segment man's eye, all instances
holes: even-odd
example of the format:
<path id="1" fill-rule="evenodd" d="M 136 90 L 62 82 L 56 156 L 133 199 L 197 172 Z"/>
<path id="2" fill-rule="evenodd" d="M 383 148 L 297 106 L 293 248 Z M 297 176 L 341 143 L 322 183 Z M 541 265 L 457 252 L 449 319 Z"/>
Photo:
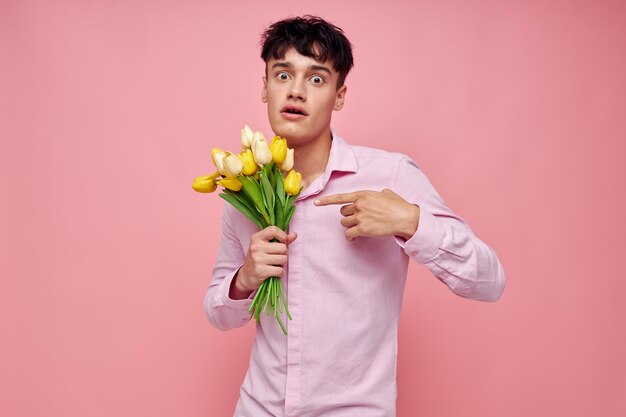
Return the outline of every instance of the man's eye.
<path id="1" fill-rule="evenodd" d="M 315 84 L 321 84 L 325 81 L 324 80 L 322 77 L 318 76 L 313 76 L 311 79 L 311 81 Z"/>
<path id="2" fill-rule="evenodd" d="M 287 80 L 289 77 L 287 73 L 283 72 L 278 74 L 278 79 L 283 80 Z"/>

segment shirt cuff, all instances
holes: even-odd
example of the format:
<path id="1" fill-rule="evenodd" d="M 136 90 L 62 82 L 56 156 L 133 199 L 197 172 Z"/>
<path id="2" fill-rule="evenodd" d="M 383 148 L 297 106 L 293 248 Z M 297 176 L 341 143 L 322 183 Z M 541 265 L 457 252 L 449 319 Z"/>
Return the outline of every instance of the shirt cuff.
<path id="1" fill-rule="evenodd" d="M 241 267 L 241 266 L 233 272 L 229 274 L 225 277 L 222 295 L 222 301 L 223 305 L 239 310 L 248 310 L 252 303 L 258 289 L 258 288 L 251 293 L 248 298 L 238 300 L 230 298 L 229 294 L 231 285 L 234 277 L 237 273 Z"/>
<path id="2" fill-rule="evenodd" d="M 420 207 L 420 214 L 417 231 L 411 238 L 407 240 L 398 236 L 394 236 L 395 240 L 404 250 L 406 254 L 414 259 L 419 263 L 423 264 L 431 260 L 436 256 L 443 241 L 444 231 L 443 227 L 437 218 L 427 211 Z"/>

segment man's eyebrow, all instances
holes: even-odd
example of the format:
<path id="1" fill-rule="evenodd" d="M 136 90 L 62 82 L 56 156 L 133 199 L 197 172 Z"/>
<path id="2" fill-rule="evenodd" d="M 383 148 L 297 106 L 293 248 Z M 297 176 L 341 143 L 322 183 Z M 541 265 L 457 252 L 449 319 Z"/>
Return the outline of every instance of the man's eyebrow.
<path id="1" fill-rule="evenodd" d="M 309 66 L 309 70 L 325 71 L 330 77 L 332 74 L 331 70 L 327 67 L 320 65 L 318 65 L 314 64 Z M 279 68 L 293 68 L 293 64 L 289 62 L 278 61 L 280 62 L 276 62 L 272 65 L 272 69 Z"/>
<path id="2" fill-rule="evenodd" d="M 330 69 L 324 66 L 318 65 L 311 65 L 309 68 L 314 70 L 323 71 L 327 72 L 329 76 L 332 75 Z"/>
<path id="3" fill-rule="evenodd" d="M 290 68 L 294 66 L 291 63 L 287 62 L 277 62 L 272 65 L 272 69 L 279 67 L 280 68 Z"/>

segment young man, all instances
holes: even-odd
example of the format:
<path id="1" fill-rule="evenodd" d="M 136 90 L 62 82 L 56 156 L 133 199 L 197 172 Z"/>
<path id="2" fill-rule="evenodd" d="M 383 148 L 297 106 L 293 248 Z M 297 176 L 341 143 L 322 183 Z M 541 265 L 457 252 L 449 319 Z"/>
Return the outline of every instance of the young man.
<path id="1" fill-rule="evenodd" d="M 395 416 L 398 321 L 409 258 L 424 265 L 459 297 L 495 302 L 503 293 L 505 276 L 495 252 L 475 236 L 467 224 L 448 208 L 415 162 L 406 155 L 350 144 L 331 128 L 331 114 L 343 108 L 347 89 L 344 81 L 353 64 L 351 45 L 340 29 L 316 17 L 307 16 L 276 22 L 263 35 L 262 57 L 266 63 L 262 94 L 272 129 L 295 149 L 295 169 L 302 174 L 304 189 L 298 198 L 288 234 L 273 226 L 260 230 L 230 205 L 224 203 L 221 244 L 204 305 L 206 316 L 217 329 L 226 330 L 247 324 L 252 315 L 247 312 L 257 288 L 268 276 L 281 276 L 293 320 L 284 319 L 289 333 L 286 338 L 274 317 L 262 313 L 234 417 Z"/>

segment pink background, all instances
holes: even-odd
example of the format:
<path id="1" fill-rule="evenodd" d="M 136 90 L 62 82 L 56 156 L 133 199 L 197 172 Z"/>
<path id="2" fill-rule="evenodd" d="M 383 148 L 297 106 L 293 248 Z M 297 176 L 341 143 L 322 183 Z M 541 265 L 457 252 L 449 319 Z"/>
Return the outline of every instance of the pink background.
<path id="1" fill-rule="evenodd" d="M 0 415 L 13 417 L 52 416 L 231 416 L 245 373 L 255 325 L 223 333 L 212 328 L 201 306 L 219 241 L 221 199 L 191 191 L 192 178 L 212 171 L 210 147 L 238 148 L 239 130 L 245 123 L 271 134 L 260 95 L 262 68 L 258 45 L 259 34 L 270 21 L 307 12 L 319 14 L 342 27 L 355 46 L 356 67 L 349 77 L 346 107 L 334 117 L 333 127 L 350 142 L 404 152 L 419 163 L 450 207 L 466 219 L 477 235 L 496 250 L 506 271 L 507 288 L 496 304 L 458 298 L 419 264 L 411 263 L 404 300 L 399 343 L 398 416 L 461 417 L 626 416 L 626 352 L 624 248 L 625 218 L 624 198 L 626 118 L 626 6 L 620 1 L 500 1 L 342 2 L 317 1 L 310 7 L 291 2 L 232 2 L 219 6 L 200 1 L 116 2 L 4 1 L 0 2 L 0 104 L 1 274 Z"/>

